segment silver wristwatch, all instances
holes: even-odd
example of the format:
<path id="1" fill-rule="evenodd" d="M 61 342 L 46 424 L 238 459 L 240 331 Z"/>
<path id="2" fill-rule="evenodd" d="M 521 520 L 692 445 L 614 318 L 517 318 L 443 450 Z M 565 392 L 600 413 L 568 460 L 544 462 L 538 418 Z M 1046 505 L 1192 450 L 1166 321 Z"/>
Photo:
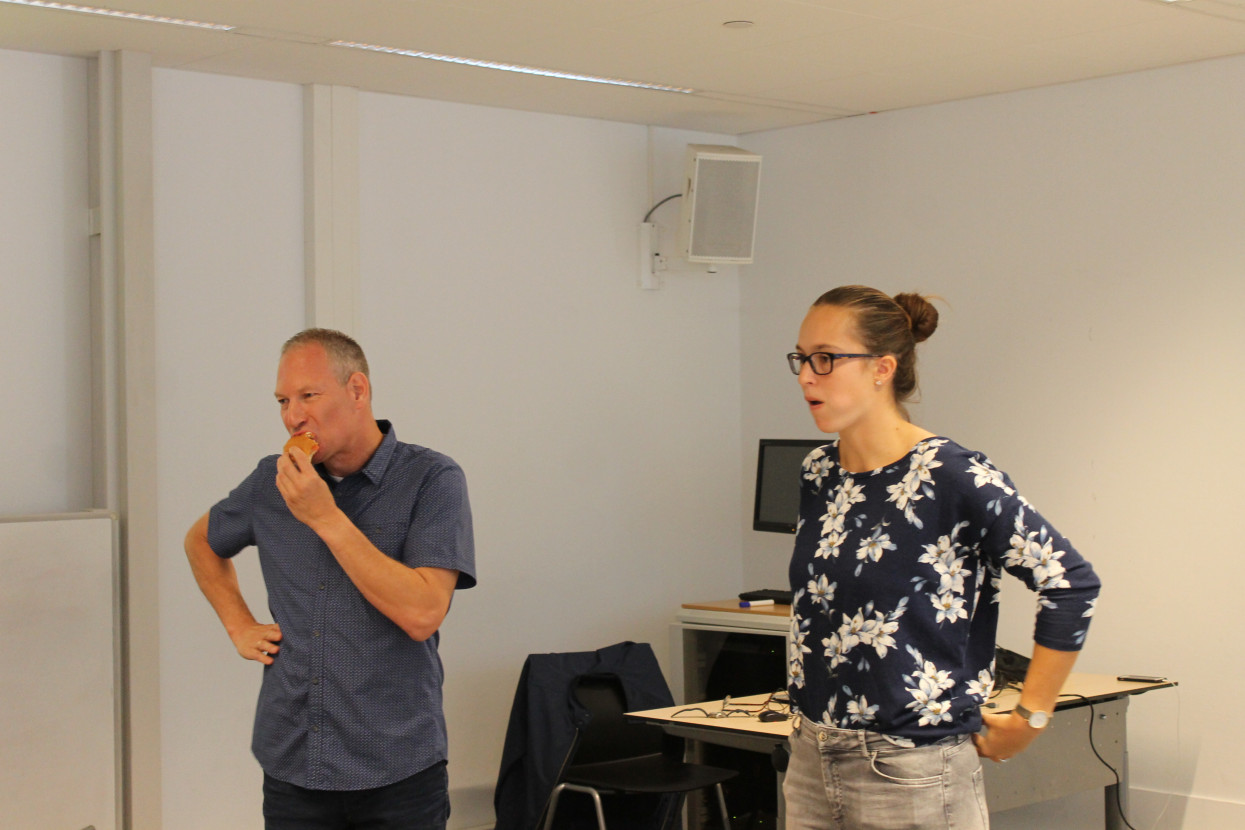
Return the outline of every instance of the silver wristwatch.
<path id="1" fill-rule="evenodd" d="M 1028 722 L 1030 726 L 1036 729 L 1043 729 L 1050 723 L 1051 717 L 1050 713 L 1043 711 L 1030 711 L 1018 702 L 1013 710 Z"/>

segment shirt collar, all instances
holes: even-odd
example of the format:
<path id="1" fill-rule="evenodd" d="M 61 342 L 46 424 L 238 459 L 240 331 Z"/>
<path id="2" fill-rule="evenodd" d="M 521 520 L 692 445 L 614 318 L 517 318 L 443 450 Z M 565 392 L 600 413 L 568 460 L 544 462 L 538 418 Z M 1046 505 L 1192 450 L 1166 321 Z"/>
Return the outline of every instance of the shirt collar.
<path id="1" fill-rule="evenodd" d="M 389 420 L 379 420 L 375 421 L 382 434 L 382 441 L 369 460 L 355 475 L 365 475 L 373 485 L 379 484 L 383 478 L 395 451 L 397 443 L 396 434 Z"/>

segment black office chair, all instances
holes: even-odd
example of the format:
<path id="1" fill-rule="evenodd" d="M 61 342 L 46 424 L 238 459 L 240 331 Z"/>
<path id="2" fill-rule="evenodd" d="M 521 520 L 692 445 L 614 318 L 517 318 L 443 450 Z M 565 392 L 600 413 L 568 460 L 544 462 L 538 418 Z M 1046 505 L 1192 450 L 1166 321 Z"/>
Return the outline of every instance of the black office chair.
<path id="1" fill-rule="evenodd" d="M 667 794 L 678 797 L 678 804 L 687 793 L 711 787 L 715 789 L 724 829 L 729 830 L 731 824 L 721 783 L 736 776 L 737 771 L 682 761 L 683 741 L 665 734 L 659 727 L 627 720 L 624 716 L 625 700 L 621 684 L 614 675 L 589 675 L 578 678 L 572 691 L 579 702 L 592 716 L 578 731 L 569 762 L 552 792 L 543 830 L 551 830 L 560 795 L 565 790 L 591 795 L 600 830 L 607 830 L 601 795 Z"/>

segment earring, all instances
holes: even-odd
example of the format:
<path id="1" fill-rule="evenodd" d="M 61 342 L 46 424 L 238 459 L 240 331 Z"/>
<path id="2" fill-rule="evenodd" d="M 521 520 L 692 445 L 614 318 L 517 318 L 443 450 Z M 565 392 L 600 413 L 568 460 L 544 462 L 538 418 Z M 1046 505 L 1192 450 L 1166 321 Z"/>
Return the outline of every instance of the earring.
<path id="1" fill-rule="evenodd" d="M 882 382 L 880 379 L 875 381 L 875 386 L 880 388 L 882 386 Z"/>

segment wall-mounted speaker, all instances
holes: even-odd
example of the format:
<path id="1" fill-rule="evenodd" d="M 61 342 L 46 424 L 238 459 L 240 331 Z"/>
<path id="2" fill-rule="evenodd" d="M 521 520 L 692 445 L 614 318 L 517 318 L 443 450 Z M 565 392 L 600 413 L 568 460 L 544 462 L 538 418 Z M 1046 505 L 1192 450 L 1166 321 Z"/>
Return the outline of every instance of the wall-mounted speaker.
<path id="1" fill-rule="evenodd" d="M 679 251 L 690 263 L 752 263 L 759 190 L 761 156 L 733 146 L 692 144 L 687 147 L 685 182 L 679 228 Z"/>

